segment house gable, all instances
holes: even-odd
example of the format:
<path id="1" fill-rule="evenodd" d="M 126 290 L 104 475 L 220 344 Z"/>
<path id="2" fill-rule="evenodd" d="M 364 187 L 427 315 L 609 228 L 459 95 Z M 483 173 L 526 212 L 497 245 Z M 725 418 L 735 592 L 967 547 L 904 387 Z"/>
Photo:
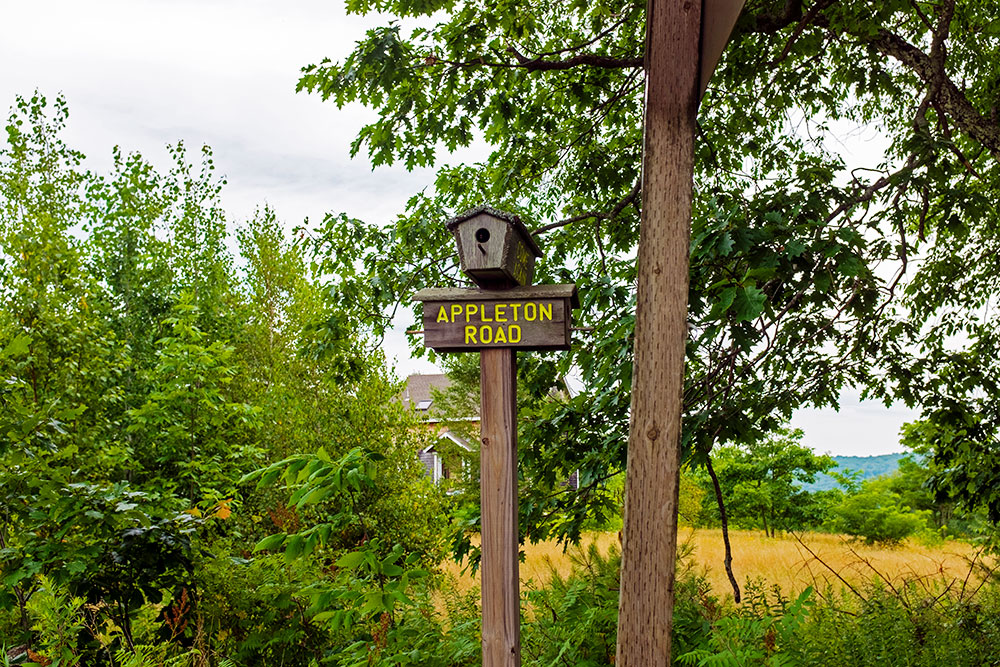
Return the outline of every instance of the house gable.
<path id="1" fill-rule="evenodd" d="M 433 483 L 438 484 L 443 479 L 450 478 L 450 472 L 443 462 L 442 457 L 438 454 L 436 443 L 418 452 L 418 458 L 424 466 L 426 474 L 431 478 Z M 465 439 L 450 431 L 447 430 L 439 434 L 438 440 L 448 440 L 456 444 L 467 451 L 471 451 L 471 446 Z"/>

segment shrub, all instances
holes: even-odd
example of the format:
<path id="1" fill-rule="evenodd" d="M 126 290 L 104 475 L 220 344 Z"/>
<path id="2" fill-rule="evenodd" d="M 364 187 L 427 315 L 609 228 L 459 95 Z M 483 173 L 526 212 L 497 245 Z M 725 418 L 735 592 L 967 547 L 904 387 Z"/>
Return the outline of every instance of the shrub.
<path id="1" fill-rule="evenodd" d="M 312 623 L 303 613 L 308 603 L 298 592 L 323 575 L 315 562 L 299 561 L 286 562 L 281 556 L 259 555 L 252 559 L 235 558 L 222 551 L 206 561 L 199 571 L 197 611 L 179 599 L 170 602 L 171 635 L 179 630 L 192 634 L 199 622 L 208 631 L 204 642 L 216 653 L 229 656 L 242 667 L 288 664 L 307 665 L 310 659 L 318 659 L 329 642 L 329 634 Z"/>
<path id="2" fill-rule="evenodd" d="M 523 658 L 527 664 L 569 664 L 583 666 L 612 664 L 616 648 L 620 554 L 613 547 L 607 557 L 602 556 L 594 543 L 589 548 L 573 547 L 570 553 L 573 566 L 571 573 L 564 578 L 551 566 L 548 585 L 529 591 L 526 597 L 530 611 L 530 621 L 525 624 L 522 639 Z"/>
<path id="3" fill-rule="evenodd" d="M 950 596 L 941 582 L 938 590 L 912 583 L 898 589 L 875 585 L 865 591 L 865 597 L 847 605 L 829 596 L 814 608 L 807 623 L 798 634 L 796 644 L 788 651 L 800 665 L 850 665 L 860 667 L 892 667 L 897 666 L 931 667 L 943 665 L 958 667 L 999 664 L 1000 652 L 997 618 L 1000 614 L 995 589 L 968 596 Z"/>
<path id="4" fill-rule="evenodd" d="M 522 649 L 525 664 L 554 665 L 610 665 L 614 663 L 616 647 L 621 555 L 614 547 L 603 557 L 595 545 L 587 547 L 570 547 L 572 570 L 565 578 L 552 568 L 547 583 L 528 592 L 526 596 L 525 617 L 522 623 Z M 688 544 L 680 544 L 678 551 L 673 630 L 674 655 L 708 645 L 712 622 L 720 617 L 725 609 L 710 592 L 706 579 L 696 572 L 691 557 L 693 550 Z"/>
<path id="5" fill-rule="evenodd" d="M 707 644 L 688 651 L 675 651 L 678 664 L 705 667 L 712 665 L 772 666 L 776 665 L 878 667 L 930 667 L 934 666 L 965 667 L 1000 664 L 1000 589 L 994 572 L 987 569 L 961 582 L 918 579 L 897 586 L 886 579 L 858 589 L 835 591 L 829 586 L 821 592 L 808 589 L 791 602 L 776 588 L 766 591 L 761 583 L 747 582 L 745 602 L 736 610 L 724 614 L 712 623 Z M 982 575 L 986 584 L 972 585 Z"/>
<path id="6" fill-rule="evenodd" d="M 831 530 L 861 538 L 869 544 L 898 545 L 905 539 L 929 525 L 930 513 L 925 510 L 913 511 L 909 507 L 901 505 L 897 496 L 877 489 L 864 488 L 857 493 L 847 496 L 839 503 L 830 508 L 828 521 L 824 525 Z"/>

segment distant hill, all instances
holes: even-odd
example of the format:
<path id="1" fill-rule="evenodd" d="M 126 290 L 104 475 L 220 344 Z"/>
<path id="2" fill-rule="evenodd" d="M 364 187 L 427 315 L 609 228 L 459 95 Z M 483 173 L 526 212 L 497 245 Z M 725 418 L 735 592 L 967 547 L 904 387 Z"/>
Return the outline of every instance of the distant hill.
<path id="1" fill-rule="evenodd" d="M 861 472 L 860 480 L 862 480 L 890 474 L 898 468 L 898 463 L 901 458 L 908 455 L 903 452 L 876 456 L 832 456 L 837 463 L 836 471 L 841 472 L 848 470 Z M 839 487 L 838 482 L 831 476 L 824 474 L 818 476 L 816 483 L 803 485 L 804 490 L 812 491 L 828 490 Z"/>

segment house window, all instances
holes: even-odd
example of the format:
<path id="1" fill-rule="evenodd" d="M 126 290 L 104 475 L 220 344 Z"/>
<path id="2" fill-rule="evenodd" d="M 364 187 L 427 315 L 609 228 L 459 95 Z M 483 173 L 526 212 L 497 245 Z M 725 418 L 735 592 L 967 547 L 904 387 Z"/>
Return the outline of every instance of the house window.
<path id="1" fill-rule="evenodd" d="M 436 454 L 434 454 L 433 462 L 433 466 L 432 480 L 434 484 L 439 483 L 442 478 L 443 468 L 441 458 Z"/>
<path id="2" fill-rule="evenodd" d="M 416 409 L 421 411 L 428 410 L 432 403 L 432 400 L 422 400 L 417 403 Z"/>

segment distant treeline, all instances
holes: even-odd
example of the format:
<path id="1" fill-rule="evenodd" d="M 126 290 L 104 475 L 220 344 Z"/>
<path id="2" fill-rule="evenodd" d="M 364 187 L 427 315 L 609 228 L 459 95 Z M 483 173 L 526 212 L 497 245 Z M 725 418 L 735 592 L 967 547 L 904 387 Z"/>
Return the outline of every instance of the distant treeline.
<path id="1" fill-rule="evenodd" d="M 837 465 L 835 471 L 840 474 L 858 473 L 858 481 L 865 480 L 891 474 L 898 469 L 900 459 L 906 456 L 915 456 L 914 454 L 902 453 L 893 453 L 874 456 L 831 456 Z M 825 473 L 820 473 L 814 483 L 803 484 L 802 488 L 810 492 L 830 490 L 843 487 L 835 477 Z"/>

